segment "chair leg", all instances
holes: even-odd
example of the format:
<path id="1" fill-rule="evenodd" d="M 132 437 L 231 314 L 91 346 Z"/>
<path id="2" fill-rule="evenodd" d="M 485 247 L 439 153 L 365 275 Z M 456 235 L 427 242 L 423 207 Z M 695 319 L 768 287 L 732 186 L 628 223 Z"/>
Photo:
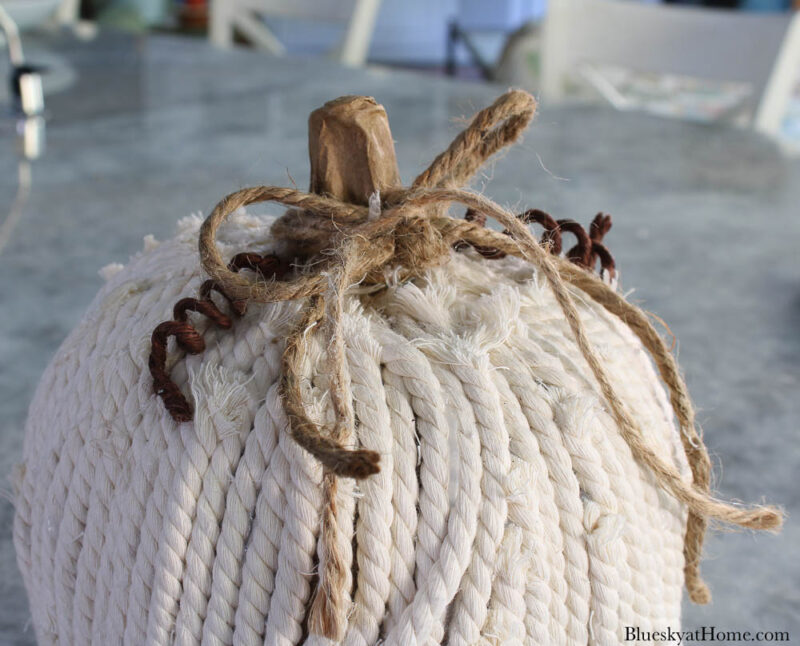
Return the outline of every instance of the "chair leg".
<path id="1" fill-rule="evenodd" d="M 446 44 L 446 52 L 445 71 L 448 76 L 455 76 L 457 69 L 456 48 L 459 35 L 458 25 L 453 21 L 448 24 Z"/>
<path id="2" fill-rule="evenodd" d="M 287 53 L 284 46 L 266 25 L 252 13 L 246 10 L 242 10 L 234 15 L 232 20 L 234 28 L 247 38 L 248 41 L 256 47 L 269 52 L 277 56 L 283 56 Z"/>
<path id="3" fill-rule="evenodd" d="M 78 21 L 79 18 L 80 0 L 64 0 L 57 9 L 56 18 L 60 25 L 75 25 Z"/>
<path id="4" fill-rule="evenodd" d="M 210 7 L 209 39 L 216 47 L 227 48 L 231 46 L 233 42 L 232 3 L 230 0 L 211 0 Z"/>
<path id="5" fill-rule="evenodd" d="M 795 84 L 798 80 L 798 69 L 800 69 L 800 13 L 795 13 L 791 20 L 757 110 L 754 120 L 754 129 L 769 135 L 777 135 L 780 131 L 783 119 Z"/>
<path id="6" fill-rule="evenodd" d="M 339 61 L 345 65 L 358 66 L 364 65 L 368 55 L 378 11 L 382 0 L 357 0 L 354 7 L 339 54 Z"/>

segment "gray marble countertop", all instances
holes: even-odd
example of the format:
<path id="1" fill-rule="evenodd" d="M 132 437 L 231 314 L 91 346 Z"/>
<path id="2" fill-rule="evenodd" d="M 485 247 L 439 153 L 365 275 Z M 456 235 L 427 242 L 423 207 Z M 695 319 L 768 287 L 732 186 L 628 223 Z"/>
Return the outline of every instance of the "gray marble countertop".
<path id="1" fill-rule="evenodd" d="M 666 320 L 678 339 L 681 359 L 717 469 L 716 486 L 723 497 L 749 501 L 767 500 L 784 505 L 790 516 L 781 536 L 723 532 L 708 540 L 704 570 L 715 597 L 712 606 L 685 606 L 684 628 L 714 626 L 719 630 L 789 630 L 794 641 L 800 639 L 800 533 L 796 519 L 800 509 L 798 424 L 800 416 L 800 163 L 783 158 L 771 143 L 749 132 L 587 107 L 542 107 L 525 141 L 487 168 L 476 184 L 491 197 L 515 209 L 534 206 L 587 223 L 599 209 L 611 213 L 615 224 L 607 240 L 621 269 L 623 290 L 636 290 L 631 297 Z M 139 251 L 145 234 L 168 237 L 177 219 L 192 212 L 207 213 L 221 195 L 255 183 L 308 184 L 306 116 L 328 99 L 344 94 L 373 94 L 388 110 L 403 178 L 408 181 L 451 141 L 464 118 L 491 101 L 503 88 L 382 70 L 348 70 L 326 62 L 277 60 L 247 51 L 220 52 L 192 40 L 104 35 L 91 43 L 51 42 L 47 54 L 77 72 L 72 86 L 47 97 L 47 151 L 31 165 L 31 190 L 17 205 L 19 219 L 0 258 L 0 471 L 5 475 L 20 457 L 27 404 L 44 366 L 102 284 L 96 270 Z M 32 644 L 27 605 L 10 538 L 13 510 L 5 495 L 0 502 L 0 644 Z M 0 114 L 0 219 L 7 216 L 18 194 L 19 160 L 13 148 L 13 120 Z"/>

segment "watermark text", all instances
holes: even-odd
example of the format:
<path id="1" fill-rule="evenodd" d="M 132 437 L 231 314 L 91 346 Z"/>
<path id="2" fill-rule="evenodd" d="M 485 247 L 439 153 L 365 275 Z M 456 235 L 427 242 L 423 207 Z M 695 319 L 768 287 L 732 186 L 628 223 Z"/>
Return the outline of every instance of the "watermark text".
<path id="1" fill-rule="evenodd" d="M 624 641 L 628 643 L 647 642 L 682 645 L 696 643 L 791 643 L 789 631 L 772 631 L 724 630 L 719 629 L 714 626 L 705 626 L 692 630 L 678 630 L 670 628 L 655 630 L 647 630 L 634 626 L 625 626 L 624 631 Z"/>

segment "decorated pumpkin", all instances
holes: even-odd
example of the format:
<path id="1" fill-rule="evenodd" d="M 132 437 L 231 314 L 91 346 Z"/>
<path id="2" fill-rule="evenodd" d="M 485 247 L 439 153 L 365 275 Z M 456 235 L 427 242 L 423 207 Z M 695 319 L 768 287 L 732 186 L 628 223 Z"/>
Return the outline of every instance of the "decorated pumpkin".
<path id="1" fill-rule="evenodd" d="M 683 585 L 697 603 L 709 601 L 698 568 L 708 518 L 764 530 L 781 522 L 776 509 L 731 507 L 709 496 L 709 458 L 694 426 L 693 410 L 675 361 L 646 315 L 616 292 L 614 261 L 603 241 L 611 220 L 600 214 L 588 229 L 534 209 L 517 216 L 462 186 L 492 154 L 518 138 L 534 114 L 534 100 L 524 92 L 511 91 L 474 117 L 473 121 L 408 189 L 401 186 L 386 114 L 371 98 L 347 97 L 331 102 L 310 116 L 311 192 L 267 186 L 241 190 L 223 199 L 207 220 L 183 218 L 173 240 L 152 240 L 127 265 L 105 268 L 106 284 L 49 365 L 31 407 L 23 459 L 15 475 L 15 543 L 40 644 L 617 644 L 628 625 L 648 630 L 679 626 Z M 289 207 L 282 217 L 264 216 L 251 204 L 269 200 Z"/>

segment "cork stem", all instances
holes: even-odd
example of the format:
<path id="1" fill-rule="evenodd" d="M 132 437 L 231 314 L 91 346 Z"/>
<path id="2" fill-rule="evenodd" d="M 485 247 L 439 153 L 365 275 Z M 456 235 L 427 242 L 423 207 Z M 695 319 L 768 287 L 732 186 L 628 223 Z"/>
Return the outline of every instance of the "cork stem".
<path id="1" fill-rule="evenodd" d="M 343 96 L 328 102 L 313 112 L 309 118 L 309 152 L 311 173 L 310 192 L 322 195 L 329 195 L 345 202 L 367 206 L 372 193 L 401 185 L 393 141 L 385 109 L 370 96 Z"/>

